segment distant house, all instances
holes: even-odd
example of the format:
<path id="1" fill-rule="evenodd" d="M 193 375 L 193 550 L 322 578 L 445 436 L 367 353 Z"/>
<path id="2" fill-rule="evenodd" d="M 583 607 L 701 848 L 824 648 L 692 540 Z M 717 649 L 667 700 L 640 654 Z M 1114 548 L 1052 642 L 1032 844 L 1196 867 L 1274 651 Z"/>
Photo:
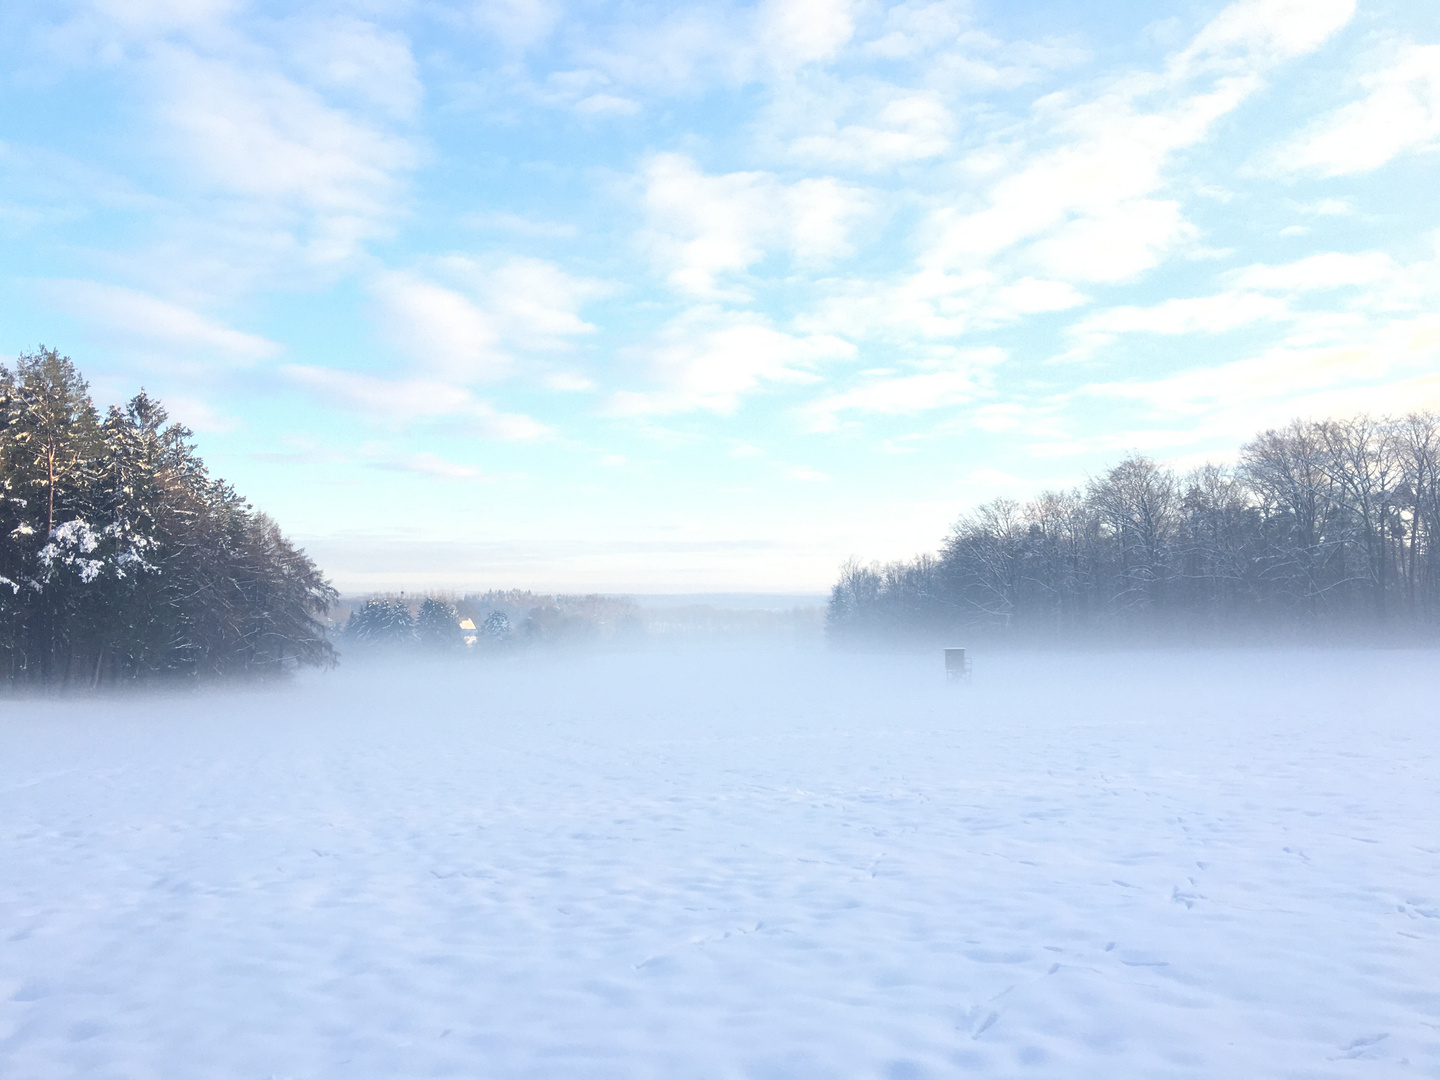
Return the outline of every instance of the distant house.
<path id="1" fill-rule="evenodd" d="M 464 636 L 464 641 L 467 647 L 474 646 L 477 640 L 477 635 L 476 626 L 473 619 L 467 617 L 460 620 L 458 625 Z"/>

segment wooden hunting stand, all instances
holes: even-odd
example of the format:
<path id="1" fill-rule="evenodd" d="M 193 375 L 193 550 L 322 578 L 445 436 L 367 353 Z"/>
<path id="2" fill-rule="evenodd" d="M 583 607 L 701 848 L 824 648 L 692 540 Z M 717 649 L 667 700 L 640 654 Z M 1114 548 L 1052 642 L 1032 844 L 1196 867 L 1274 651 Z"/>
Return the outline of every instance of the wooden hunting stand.
<path id="1" fill-rule="evenodd" d="M 946 678 L 948 682 L 969 682 L 971 678 L 971 661 L 967 658 L 965 648 L 949 647 L 944 649 Z"/>

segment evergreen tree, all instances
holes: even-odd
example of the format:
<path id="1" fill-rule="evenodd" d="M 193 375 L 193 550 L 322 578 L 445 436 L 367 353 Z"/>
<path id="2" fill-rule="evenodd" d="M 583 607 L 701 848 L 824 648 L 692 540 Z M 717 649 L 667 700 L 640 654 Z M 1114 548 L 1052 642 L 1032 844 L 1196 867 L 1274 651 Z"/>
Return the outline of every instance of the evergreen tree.
<path id="1" fill-rule="evenodd" d="M 413 644 L 416 639 L 415 623 L 407 604 L 395 599 L 371 598 L 351 613 L 344 627 L 344 633 L 347 639 L 363 646 L 392 646 Z"/>
<path id="2" fill-rule="evenodd" d="M 22 681 L 99 683 L 168 674 L 198 675 L 288 670 L 300 664 L 331 664 L 334 655 L 319 620 L 336 595 L 312 562 L 286 540 L 273 521 L 251 509 L 227 484 L 209 477 L 186 427 L 169 423 L 164 409 L 144 392 L 100 422 L 84 382 L 70 359 L 44 347 L 19 358 L 13 371 L 0 366 L 0 678 Z"/>
<path id="3" fill-rule="evenodd" d="M 464 644 L 464 638 L 459 626 L 459 616 L 454 607 L 447 603 L 433 598 L 426 598 L 421 605 L 415 621 L 415 631 L 418 642 L 426 650 L 439 652 L 459 650 Z"/>

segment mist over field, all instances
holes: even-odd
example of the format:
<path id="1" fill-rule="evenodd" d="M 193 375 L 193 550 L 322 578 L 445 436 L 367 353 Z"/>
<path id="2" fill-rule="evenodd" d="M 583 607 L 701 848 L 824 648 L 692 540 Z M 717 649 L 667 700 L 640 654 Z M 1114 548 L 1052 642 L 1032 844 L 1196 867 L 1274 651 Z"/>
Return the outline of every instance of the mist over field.
<path id="1" fill-rule="evenodd" d="M 612 649 L 533 650 L 479 660 L 352 663 L 263 687 L 12 701 L 0 714 L 0 1069 L 14 1077 L 885 1077 L 998 1076 L 1146 1078 L 1432 1076 L 1440 1066 L 1440 1004 L 1433 977 L 1440 936 L 1440 797 L 1434 695 L 1440 660 L 1433 651 L 1286 650 L 976 653 L 973 682 L 946 684 L 938 652 L 873 654 L 730 641 Z"/>

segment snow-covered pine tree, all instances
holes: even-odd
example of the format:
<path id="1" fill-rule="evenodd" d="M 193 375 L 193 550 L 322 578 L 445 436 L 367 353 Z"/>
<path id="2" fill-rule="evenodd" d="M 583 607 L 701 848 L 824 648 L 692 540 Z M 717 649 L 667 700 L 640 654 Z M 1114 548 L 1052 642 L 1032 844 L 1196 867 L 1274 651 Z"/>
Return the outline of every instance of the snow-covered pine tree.
<path id="1" fill-rule="evenodd" d="M 333 601 L 335 592 L 310 560 L 287 541 L 272 520 L 256 512 L 226 484 L 209 477 L 186 428 L 169 422 L 163 408 L 143 392 L 122 409 L 112 407 L 101 424 L 84 381 L 69 358 L 44 348 L 22 355 L 12 370 L 0 367 L 0 680 L 97 684 L 167 674 L 197 675 L 288 670 L 300 664 L 330 664 L 334 656 L 319 618 Z"/>
<path id="2" fill-rule="evenodd" d="M 45 681 L 62 676 L 92 613 L 86 588 L 97 576 L 94 534 L 89 527 L 94 463 L 99 449 L 98 418 L 85 382 L 70 359 L 42 346 L 36 353 L 18 356 L 14 370 L 0 369 L 0 469 L 3 473 L 3 536 L 0 560 L 0 589 L 9 593 L 3 600 L 3 636 L 11 655 L 33 676 Z M 54 535 L 59 524 L 66 526 L 61 536 Z"/>
<path id="3" fill-rule="evenodd" d="M 428 651 L 441 652 L 455 651 L 463 647 L 464 639 L 459 626 L 459 616 L 454 607 L 448 603 L 434 598 L 426 598 L 421 605 L 416 618 L 415 630 L 418 643 Z"/>
<path id="4" fill-rule="evenodd" d="M 494 641 L 499 642 L 507 641 L 511 636 L 511 626 L 509 618 L 504 612 L 492 611 L 485 619 L 481 627 L 483 634 Z"/>
<path id="5" fill-rule="evenodd" d="M 397 599 L 371 598 L 352 611 L 343 629 L 346 639 L 363 646 L 395 646 L 413 644 L 416 639 L 415 622 L 407 604 Z"/>

